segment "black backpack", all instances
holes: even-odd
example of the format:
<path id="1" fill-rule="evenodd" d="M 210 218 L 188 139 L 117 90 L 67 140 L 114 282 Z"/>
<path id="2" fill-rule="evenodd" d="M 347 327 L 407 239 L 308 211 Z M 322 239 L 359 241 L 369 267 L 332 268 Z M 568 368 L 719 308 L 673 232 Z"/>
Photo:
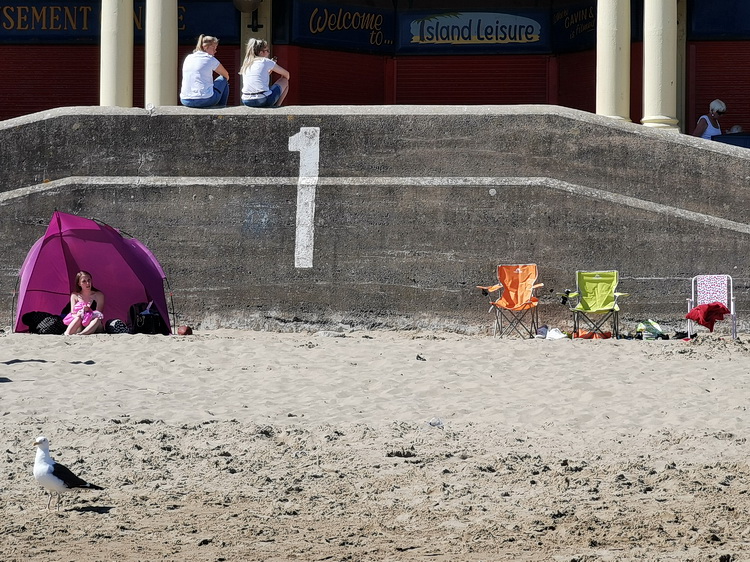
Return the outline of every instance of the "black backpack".
<path id="1" fill-rule="evenodd" d="M 135 334 L 139 333 L 144 334 L 159 334 L 168 335 L 168 329 L 159 312 L 152 302 L 146 303 L 137 303 L 131 306 L 129 310 L 129 328 L 131 333 Z"/>
<path id="2" fill-rule="evenodd" d="M 22 322 L 29 327 L 29 332 L 37 334 L 49 334 L 60 335 L 64 333 L 66 328 L 61 317 L 57 315 L 39 311 L 33 311 L 27 313 L 22 316 Z"/>

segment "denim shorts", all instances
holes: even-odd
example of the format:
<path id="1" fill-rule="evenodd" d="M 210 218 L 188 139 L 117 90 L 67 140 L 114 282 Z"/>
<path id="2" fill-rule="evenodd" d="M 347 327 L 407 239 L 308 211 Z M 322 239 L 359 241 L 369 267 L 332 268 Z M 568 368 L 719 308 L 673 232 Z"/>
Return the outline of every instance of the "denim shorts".
<path id="1" fill-rule="evenodd" d="M 214 88 L 213 95 L 207 98 L 199 99 L 187 99 L 179 98 L 182 105 L 187 107 L 196 108 L 225 107 L 227 104 L 229 93 L 229 84 L 225 77 L 219 76 L 214 81 Z"/>
<path id="2" fill-rule="evenodd" d="M 275 84 L 270 87 L 271 94 L 267 96 L 261 96 L 250 99 L 245 99 L 241 100 L 244 105 L 250 107 L 262 108 L 267 107 L 274 107 L 280 98 L 282 93 L 282 89 L 279 85 Z"/>

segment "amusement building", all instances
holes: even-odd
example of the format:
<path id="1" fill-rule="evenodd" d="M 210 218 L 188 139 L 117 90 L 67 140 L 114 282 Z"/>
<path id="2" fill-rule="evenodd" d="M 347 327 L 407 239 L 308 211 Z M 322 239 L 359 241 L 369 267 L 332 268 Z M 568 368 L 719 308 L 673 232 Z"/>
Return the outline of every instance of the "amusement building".
<path id="1" fill-rule="evenodd" d="M 750 58 L 750 3 L 734 0 L 346 0 L 9 0 L 0 7 L 3 74 L 14 77 L 4 92 L 0 120 L 63 106 L 105 106 L 138 107 L 177 105 L 181 62 L 193 48 L 200 33 L 220 38 L 219 60 L 236 80 L 231 84 L 230 105 L 240 105 L 240 69 L 244 45 L 251 36 L 267 40 L 278 63 L 291 72 L 290 91 L 284 105 L 469 105 L 552 104 L 588 111 L 635 123 L 689 133 L 714 98 L 721 98 L 729 108 L 722 125 L 750 128 L 750 107 L 744 96 L 749 78 L 742 70 Z"/>

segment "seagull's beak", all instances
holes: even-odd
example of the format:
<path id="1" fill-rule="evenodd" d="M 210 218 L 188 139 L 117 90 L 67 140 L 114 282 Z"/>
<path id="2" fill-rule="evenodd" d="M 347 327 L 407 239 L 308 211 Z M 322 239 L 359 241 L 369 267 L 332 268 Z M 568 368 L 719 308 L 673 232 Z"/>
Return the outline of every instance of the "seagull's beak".
<path id="1" fill-rule="evenodd" d="M 40 441 L 36 441 L 36 439 L 33 443 L 33 446 L 38 446 L 40 445 Z"/>

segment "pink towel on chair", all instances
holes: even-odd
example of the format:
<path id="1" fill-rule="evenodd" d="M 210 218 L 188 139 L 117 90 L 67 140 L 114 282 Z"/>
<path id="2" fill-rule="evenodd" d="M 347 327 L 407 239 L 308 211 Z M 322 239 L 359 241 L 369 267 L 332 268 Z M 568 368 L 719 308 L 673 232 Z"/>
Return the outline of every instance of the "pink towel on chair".
<path id="1" fill-rule="evenodd" d="M 712 332 L 717 321 L 723 320 L 726 314 L 730 314 L 730 310 L 723 304 L 718 302 L 703 304 L 693 308 L 686 316 L 686 318 L 692 320 L 701 325 L 708 328 Z"/>

